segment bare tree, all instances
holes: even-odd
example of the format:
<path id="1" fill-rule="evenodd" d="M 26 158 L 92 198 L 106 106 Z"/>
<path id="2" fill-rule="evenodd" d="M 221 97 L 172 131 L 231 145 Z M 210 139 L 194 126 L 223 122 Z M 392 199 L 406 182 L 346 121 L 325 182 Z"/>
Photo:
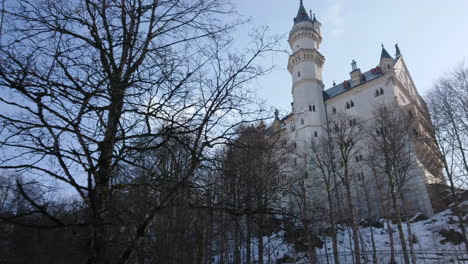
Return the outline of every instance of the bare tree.
<path id="1" fill-rule="evenodd" d="M 467 160 L 466 145 L 468 137 L 468 69 L 464 64 L 460 64 L 455 69 L 438 80 L 428 95 L 429 111 L 431 115 L 432 123 L 430 127 L 439 151 L 444 170 L 449 183 L 450 192 L 456 208 L 459 208 L 461 201 L 459 192 L 459 188 L 465 185 L 468 173 Z M 463 219 L 463 216 L 460 210 L 454 210 L 458 218 L 458 224 L 463 236 L 463 240 L 466 248 L 468 251 L 468 243 L 466 229 Z"/>
<path id="2" fill-rule="evenodd" d="M 408 251 L 402 224 L 402 213 L 408 217 L 408 202 L 406 196 L 407 190 L 411 189 L 412 179 L 411 170 L 414 169 L 414 165 L 416 157 L 413 142 L 415 136 L 413 123 L 411 118 L 403 109 L 396 105 L 391 105 L 378 108 L 375 112 L 374 129 L 369 135 L 371 139 L 370 148 L 370 153 L 377 160 L 374 164 L 382 174 L 386 176 L 389 188 L 390 197 L 397 222 L 401 242 L 405 260 L 405 263 L 410 263 Z M 413 248 L 412 238 L 411 223 L 407 220 L 408 240 L 410 247 L 411 259 L 413 263 L 416 261 Z"/>
<path id="3" fill-rule="evenodd" d="M 359 242 L 359 234 L 358 225 L 356 219 L 355 205 L 353 203 L 353 184 L 357 173 L 355 164 L 353 162 L 353 158 L 359 153 L 360 147 L 363 142 L 364 135 L 362 125 L 353 117 L 342 113 L 338 113 L 330 119 L 329 130 L 330 139 L 332 143 L 335 161 L 337 165 L 335 172 L 343 186 L 346 197 L 346 204 L 352 228 L 352 235 L 354 247 L 354 259 L 356 264 L 361 264 L 361 258 Z"/>
<path id="4" fill-rule="evenodd" d="M 126 263 L 132 255 L 161 208 L 165 207 L 172 196 L 191 184 L 202 161 L 209 159 L 211 153 L 208 149 L 230 138 L 237 124 L 247 118 L 258 119 L 258 111 L 243 84 L 262 74 L 267 70 L 254 64 L 254 60 L 266 52 L 274 50 L 278 39 L 270 39 L 263 30 L 253 35 L 253 46 L 245 52 L 237 52 L 231 48 L 231 32 L 245 21 L 238 20 L 223 24 L 220 19 L 235 12 L 226 1 L 153 1 L 149 0 L 109 1 L 86 0 L 80 1 L 20 0 L 10 9 L 4 10 L 5 20 L 1 47 L 0 86 L 4 95 L 0 99 L 3 108 L 7 106 L 12 110 L 0 114 L 0 143 L 4 154 L 0 161 L 0 168 L 21 171 L 29 176 L 36 175 L 43 180 L 51 180 L 65 186 L 79 196 L 84 207 L 89 208 L 90 214 L 79 222 L 70 222 L 55 216 L 45 202 L 36 201 L 26 193 L 22 193 L 37 213 L 45 216 L 50 221 L 37 227 L 46 228 L 85 226 L 90 228 L 88 263 L 109 263 L 113 258 L 118 263 Z M 159 200 L 159 204 L 147 210 L 125 248 L 117 251 L 118 257 L 113 256 L 116 249 L 112 247 L 110 231 L 119 214 L 111 209 L 115 190 L 131 189 L 135 185 L 126 183 L 113 184 L 121 165 L 136 166 L 133 153 L 142 153 L 167 147 L 169 141 L 182 143 L 189 156 L 183 174 Z"/>
<path id="5" fill-rule="evenodd" d="M 339 257 L 337 233 L 336 220 L 336 203 L 337 189 L 340 188 L 340 182 L 337 180 L 336 169 L 339 165 L 335 163 L 332 140 L 328 136 L 320 138 L 320 140 L 316 142 L 312 142 L 311 150 L 311 155 L 309 161 L 311 169 L 314 173 L 314 175 L 320 179 L 320 185 L 322 189 L 326 194 L 326 198 L 328 217 L 328 223 L 330 227 L 334 259 L 334 263 L 340 264 Z"/>

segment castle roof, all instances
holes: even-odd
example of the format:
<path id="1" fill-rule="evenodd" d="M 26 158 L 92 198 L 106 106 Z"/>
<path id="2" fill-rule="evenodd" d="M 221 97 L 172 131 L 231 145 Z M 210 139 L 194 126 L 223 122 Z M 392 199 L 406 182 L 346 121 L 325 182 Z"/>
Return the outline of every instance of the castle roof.
<path id="1" fill-rule="evenodd" d="M 310 19 L 309 15 L 305 9 L 303 5 L 303 1 L 301 0 L 300 3 L 299 9 L 297 14 L 295 18 L 294 19 L 294 24 L 296 24 L 300 22 L 308 21 L 312 22 L 311 17 Z"/>
<path id="2" fill-rule="evenodd" d="M 332 87 L 327 89 L 323 92 L 324 98 L 324 100 L 327 100 L 346 92 L 358 86 L 373 80 L 381 76 L 383 76 L 383 73 L 381 72 L 379 67 L 375 68 L 363 73 L 364 78 L 363 79 L 364 81 L 356 85 L 353 85 L 352 81 L 350 80 L 345 81 Z"/>
<path id="3" fill-rule="evenodd" d="M 384 47 L 382 44 L 381 60 L 384 58 L 388 58 L 393 59 L 391 56 Z"/>

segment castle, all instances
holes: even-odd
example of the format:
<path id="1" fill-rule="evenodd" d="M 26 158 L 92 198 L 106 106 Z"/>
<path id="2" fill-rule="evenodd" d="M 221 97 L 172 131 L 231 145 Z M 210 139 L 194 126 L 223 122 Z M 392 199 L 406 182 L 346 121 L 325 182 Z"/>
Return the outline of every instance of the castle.
<path id="1" fill-rule="evenodd" d="M 428 187 L 435 183 L 444 183 L 442 172 L 442 164 L 439 159 L 437 149 L 432 135 L 426 124 L 431 124 L 426 104 L 418 92 L 407 68 L 397 44 L 394 59 L 382 45 L 380 60 L 376 67 L 367 71 L 361 71 L 353 60 L 349 79 L 326 89 L 322 80 L 322 72 L 326 59 L 319 51 L 322 40 L 321 24 L 314 15 L 307 13 L 301 0 L 299 9 L 289 36 L 289 44 L 292 51 L 288 63 L 288 70 L 292 77 L 292 94 L 293 100 L 291 113 L 281 118 L 276 114 L 275 122 L 267 130 L 270 135 L 278 134 L 289 142 L 294 145 L 295 152 L 306 152 L 311 140 L 327 136 L 329 118 L 343 111 L 348 116 L 356 117 L 361 122 L 373 120 L 376 106 L 395 104 L 399 106 L 414 118 L 414 131 L 417 135 L 413 141 L 407 143 L 414 145 L 415 156 L 414 167 L 411 171 L 412 185 L 411 212 L 422 212 L 429 216 L 433 214 Z M 363 204 L 359 197 L 359 191 L 354 189 L 356 204 Z M 366 213 L 366 208 L 358 208 L 358 217 L 364 217 Z M 376 210 L 372 214 L 378 217 L 382 216 L 381 210 Z M 313 187 L 315 180 L 311 179 L 306 187 Z M 364 169 L 362 174 L 370 173 Z"/>

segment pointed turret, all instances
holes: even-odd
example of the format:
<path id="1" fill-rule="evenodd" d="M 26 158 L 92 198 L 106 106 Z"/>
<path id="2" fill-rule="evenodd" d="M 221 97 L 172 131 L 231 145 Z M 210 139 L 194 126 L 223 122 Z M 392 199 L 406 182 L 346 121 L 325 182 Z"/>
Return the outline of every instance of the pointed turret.
<path id="1" fill-rule="evenodd" d="M 303 4 L 303 1 L 301 0 L 300 3 L 299 9 L 297 14 L 295 18 L 294 17 L 294 22 L 295 24 L 301 22 L 308 21 L 312 22 L 312 21 L 307 12 Z"/>
<path id="2" fill-rule="evenodd" d="M 393 66 L 393 59 L 390 55 L 385 48 L 383 44 L 382 43 L 382 48 L 380 62 L 380 66 L 383 72 L 385 72 L 390 71 Z"/>
<path id="3" fill-rule="evenodd" d="M 387 58 L 392 59 L 392 58 L 385 48 L 383 44 L 382 45 L 381 59 L 380 57 L 381 61 L 382 59 Z"/>

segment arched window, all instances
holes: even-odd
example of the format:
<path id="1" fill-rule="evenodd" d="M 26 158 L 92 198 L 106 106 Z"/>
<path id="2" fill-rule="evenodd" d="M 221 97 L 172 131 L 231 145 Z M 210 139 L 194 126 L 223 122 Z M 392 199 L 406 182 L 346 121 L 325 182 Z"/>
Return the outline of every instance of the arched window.
<path id="1" fill-rule="evenodd" d="M 380 88 L 380 95 L 383 95 L 384 93 L 384 92 L 383 88 Z"/>
<path id="2" fill-rule="evenodd" d="M 375 90 L 374 95 L 376 97 L 378 97 L 380 93 L 379 94 L 379 90 Z"/>
<path id="3" fill-rule="evenodd" d="M 350 103 L 351 107 L 354 107 L 354 103 L 351 99 Z"/>
<path id="4" fill-rule="evenodd" d="M 349 109 L 350 107 L 349 101 L 348 103 L 347 101 L 345 108 L 345 109 Z"/>

